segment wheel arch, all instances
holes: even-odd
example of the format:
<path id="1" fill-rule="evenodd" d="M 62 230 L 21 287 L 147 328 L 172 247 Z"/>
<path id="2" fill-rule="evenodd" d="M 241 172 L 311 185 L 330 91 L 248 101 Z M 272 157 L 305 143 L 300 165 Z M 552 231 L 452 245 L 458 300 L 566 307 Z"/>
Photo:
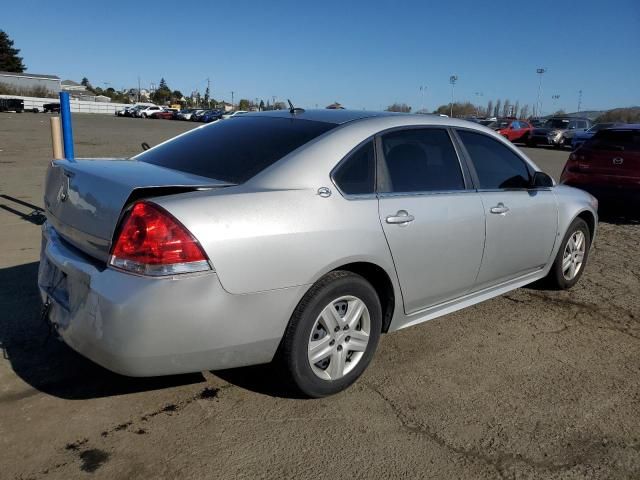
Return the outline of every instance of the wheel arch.
<path id="1" fill-rule="evenodd" d="M 596 219 L 594 215 L 591 211 L 587 210 L 582 210 L 575 218 L 580 218 L 586 222 L 589 229 L 590 241 L 592 241 L 595 235 L 596 225 Z"/>
<path id="2" fill-rule="evenodd" d="M 383 315 L 382 322 L 382 333 L 387 333 L 392 320 L 395 309 L 396 296 L 394 286 L 390 276 L 385 269 L 374 263 L 363 261 L 358 261 L 342 265 L 335 268 L 332 271 L 342 270 L 351 272 L 359 275 L 366 279 L 374 288 L 380 301 Z"/>

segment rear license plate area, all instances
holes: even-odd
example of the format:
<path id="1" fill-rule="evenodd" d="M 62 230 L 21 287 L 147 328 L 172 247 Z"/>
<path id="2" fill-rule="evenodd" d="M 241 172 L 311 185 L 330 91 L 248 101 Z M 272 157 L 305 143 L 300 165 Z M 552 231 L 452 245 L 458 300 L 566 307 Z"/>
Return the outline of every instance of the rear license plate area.
<path id="1" fill-rule="evenodd" d="M 45 258 L 41 269 L 40 278 L 40 285 L 48 297 L 57 304 L 67 310 L 69 309 L 68 276 L 54 264 L 52 262 Z"/>

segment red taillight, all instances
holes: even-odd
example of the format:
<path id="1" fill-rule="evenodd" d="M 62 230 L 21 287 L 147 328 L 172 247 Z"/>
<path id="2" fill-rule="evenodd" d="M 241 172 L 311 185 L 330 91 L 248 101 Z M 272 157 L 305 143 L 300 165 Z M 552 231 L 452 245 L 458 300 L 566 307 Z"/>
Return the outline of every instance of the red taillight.
<path id="1" fill-rule="evenodd" d="M 125 217 L 111 253 L 110 264 L 118 268 L 136 273 L 156 276 L 207 270 L 211 268 L 202 249 L 197 241 L 185 227 L 169 213 L 157 205 L 143 201 L 135 204 Z"/>

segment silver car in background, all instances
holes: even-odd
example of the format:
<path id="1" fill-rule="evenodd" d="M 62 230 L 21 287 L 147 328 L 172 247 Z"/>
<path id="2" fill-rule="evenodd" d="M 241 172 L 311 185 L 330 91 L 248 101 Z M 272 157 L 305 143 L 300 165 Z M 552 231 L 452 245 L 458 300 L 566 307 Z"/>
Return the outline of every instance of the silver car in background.
<path id="1" fill-rule="evenodd" d="M 555 288 L 571 288 L 583 274 L 597 225 L 597 201 L 588 193 L 555 183 L 509 142 L 481 125 L 440 116 L 296 109 L 242 115 L 192 130 L 129 159 L 53 160 L 47 174 L 39 286 L 50 321 L 67 345 L 106 368 L 129 376 L 154 376 L 258 364 L 277 360 L 283 372 L 306 396 L 319 397 L 340 391 L 355 381 L 369 364 L 381 334 L 424 322 L 542 279 Z"/>

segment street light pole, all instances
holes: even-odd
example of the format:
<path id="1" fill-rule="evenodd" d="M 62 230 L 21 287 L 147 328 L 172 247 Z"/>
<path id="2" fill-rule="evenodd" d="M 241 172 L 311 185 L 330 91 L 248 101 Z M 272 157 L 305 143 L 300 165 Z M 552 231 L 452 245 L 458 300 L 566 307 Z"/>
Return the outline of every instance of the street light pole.
<path id="1" fill-rule="evenodd" d="M 232 103 L 231 107 L 232 105 L 232 110 L 234 110 L 234 93 L 236 92 L 232 91 L 231 92 L 232 100 L 231 105 Z"/>
<path id="2" fill-rule="evenodd" d="M 453 112 L 454 96 L 454 92 L 456 81 L 458 80 L 458 76 L 456 75 L 451 75 L 449 80 L 452 88 L 451 91 L 451 98 L 450 117 L 454 118 L 453 117 Z"/>
<path id="3" fill-rule="evenodd" d="M 542 96 L 541 98 L 542 90 L 542 77 L 546 70 L 545 68 L 538 68 L 536 71 L 539 76 L 538 100 L 537 102 L 538 108 L 537 116 L 540 117 L 542 116 Z"/>
<path id="4" fill-rule="evenodd" d="M 424 97 L 427 86 L 421 86 L 419 87 L 421 94 L 421 110 L 424 114 Z"/>

